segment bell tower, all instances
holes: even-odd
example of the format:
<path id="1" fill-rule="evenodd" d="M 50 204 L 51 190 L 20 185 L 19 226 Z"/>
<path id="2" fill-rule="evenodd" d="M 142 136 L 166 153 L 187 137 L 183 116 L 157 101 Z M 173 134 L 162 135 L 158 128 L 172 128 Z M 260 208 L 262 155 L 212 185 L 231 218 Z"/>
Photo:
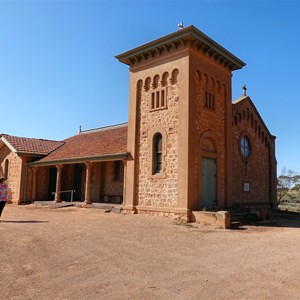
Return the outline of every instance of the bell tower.
<path id="1" fill-rule="evenodd" d="M 128 132 L 128 150 L 130 157 L 127 162 L 125 196 L 125 209 L 135 212 L 174 214 L 188 217 L 190 210 L 206 207 L 224 207 L 231 197 L 232 165 L 231 149 L 232 145 L 232 126 L 231 83 L 232 71 L 242 68 L 246 64 L 193 26 L 189 26 L 116 56 L 119 61 L 130 66 L 130 86 Z"/>

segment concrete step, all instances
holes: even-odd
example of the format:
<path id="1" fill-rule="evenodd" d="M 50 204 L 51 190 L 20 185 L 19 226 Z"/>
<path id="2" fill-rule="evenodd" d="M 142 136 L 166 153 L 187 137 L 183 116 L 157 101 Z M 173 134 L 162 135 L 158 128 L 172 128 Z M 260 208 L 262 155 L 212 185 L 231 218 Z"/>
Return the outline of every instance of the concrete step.
<path id="1" fill-rule="evenodd" d="M 237 209 L 229 209 L 230 214 L 231 218 L 231 227 L 233 228 L 244 225 L 259 221 L 260 219 L 257 215 L 252 212 L 250 208 L 241 208 Z"/>
<path id="2" fill-rule="evenodd" d="M 229 213 L 230 211 L 231 221 L 240 221 L 249 219 L 249 217 L 251 214 L 250 209 L 231 209 L 230 208 Z"/>

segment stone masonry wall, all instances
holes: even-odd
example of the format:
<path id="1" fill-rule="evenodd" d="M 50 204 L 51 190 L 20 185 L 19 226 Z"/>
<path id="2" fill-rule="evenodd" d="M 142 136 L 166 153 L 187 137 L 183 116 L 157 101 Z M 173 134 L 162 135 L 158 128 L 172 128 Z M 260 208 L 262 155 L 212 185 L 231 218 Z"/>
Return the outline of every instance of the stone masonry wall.
<path id="1" fill-rule="evenodd" d="M 178 106 L 179 96 L 179 88 L 178 84 L 179 70 L 175 68 L 174 63 L 169 65 L 163 65 L 157 68 L 153 68 L 147 72 L 148 76 L 142 77 L 139 85 L 140 89 L 138 96 L 137 128 L 138 126 L 137 139 L 138 140 L 136 159 L 137 157 L 136 172 L 137 176 L 136 183 L 136 197 L 140 206 L 164 207 L 176 207 L 177 203 L 178 187 L 177 189 L 178 177 L 178 121 L 179 110 Z M 163 161 L 161 174 L 152 175 L 153 165 L 153 136 L 159 132 L 163 138 Z M 160 90 L 163 87 L 166 92 L 164 107 L 153 109 L 152 96 L 153 93 Z"/>
<path id="2" fill-rule="evenodd" d="M 10 151 L 10 150 L 7 146 L 3 146 L 0 150 L 0 163 L 1 161 L 0 169 L 1 177 L 5 177 L 5 161 L 8 160 L 8 172 L 7 183 L 10 190 L 10 194 L 9 199 L 10 200 L 14 203 L 18 203 L 20 195 L 20 187 L 21 173 L 22 161 L 20 157 Z"/>

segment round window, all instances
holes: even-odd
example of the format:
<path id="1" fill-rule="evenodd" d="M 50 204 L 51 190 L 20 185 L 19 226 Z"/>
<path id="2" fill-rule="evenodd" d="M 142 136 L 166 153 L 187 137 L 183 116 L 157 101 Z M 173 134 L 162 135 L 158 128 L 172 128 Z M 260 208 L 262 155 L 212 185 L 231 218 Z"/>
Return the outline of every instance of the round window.
<path id="1" fill-rule="evenodd" d="M 251 150 L 250 148 L 250 144 L 249 140 L 247 136 L 243 136 L 240 141 L 240 147 L 242 155 L 244 158 L 248 158 L 250 155 Z"/>

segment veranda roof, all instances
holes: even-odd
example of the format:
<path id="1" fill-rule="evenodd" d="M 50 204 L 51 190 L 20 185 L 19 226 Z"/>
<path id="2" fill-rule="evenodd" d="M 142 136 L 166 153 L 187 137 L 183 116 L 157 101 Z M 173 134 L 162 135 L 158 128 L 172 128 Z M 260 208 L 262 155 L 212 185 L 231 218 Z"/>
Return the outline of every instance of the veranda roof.
<path id="1" fill-rule="evenodd" d="M 28 165 L 51 165 L 58 164 L 77 163 L 87 161 L 119 160 L 127 157 L 127 123 L 123 124 L 117 125 L 107 127 L 84 131 L 63 141 L 64 145 L 38 161 L 30 163 Z"/>

